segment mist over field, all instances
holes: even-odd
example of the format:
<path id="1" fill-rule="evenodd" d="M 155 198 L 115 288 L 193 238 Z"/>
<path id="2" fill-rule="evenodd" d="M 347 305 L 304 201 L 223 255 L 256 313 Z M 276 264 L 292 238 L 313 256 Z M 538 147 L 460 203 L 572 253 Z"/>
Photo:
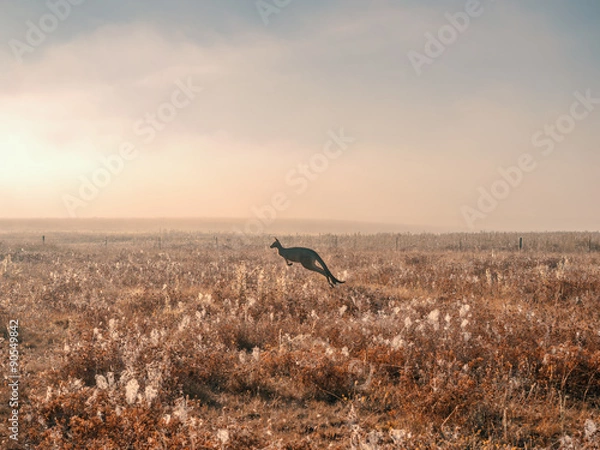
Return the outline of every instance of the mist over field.
<path id="1" fill-rule="evenodd" d="M 92 218 L 85 219 L 0 219 L 0 233 L 21 232 L 39 233 L 76 231 L 85 232 L 131 233 L 148 232 L 158 232 L 165 230 L 212 233 L 230 233 L 243 235 L 245 226 L 253 219 L 161 218 L 108 218 L 104 219 Z M 337 221 L 286 219 L 281 219 L 265 226 L 260 230 L 267 234 L 272 233 L 289 234 L 319 234 L 328 233 L 332 234 L 365 233 L 394 233 L 427 231 L 436 232 L 448 231 L 434 227 L 405 226 L 392 224 L 346 221 Z"/>

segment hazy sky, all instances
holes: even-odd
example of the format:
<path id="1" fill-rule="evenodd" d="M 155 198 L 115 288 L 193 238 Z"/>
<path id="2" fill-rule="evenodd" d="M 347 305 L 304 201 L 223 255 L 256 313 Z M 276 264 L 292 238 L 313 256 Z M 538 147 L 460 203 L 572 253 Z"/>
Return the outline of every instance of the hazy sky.
<path id="1" fill-rule="evenodd" d="M 0 217 L 158 217 L 179 216 L 234 217 L 297 218 L 336 219 L 417 224 L 458 229 L 541 230 L 600 229 L 600 3 L 596 0 L 495 0 L 437 1 L 397 0 L 170 0 L 24 0 L 2 2 L 0 29 Z"/>

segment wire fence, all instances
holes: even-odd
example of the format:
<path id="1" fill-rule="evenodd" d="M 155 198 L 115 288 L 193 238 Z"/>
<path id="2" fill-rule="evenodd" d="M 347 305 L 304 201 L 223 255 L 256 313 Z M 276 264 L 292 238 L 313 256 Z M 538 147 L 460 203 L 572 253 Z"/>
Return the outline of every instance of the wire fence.
<path id="1" fill-rule="evenodd" d="M 392 251 L 405 252 L 414 251 L 437 252 L 449 251 L 458 252 L 478 252 L 482 251 L 515 252 L 579 253 L 600 251 L 600 232 L 565 232 L 519 233 L 482 232 L 480 233 L 446 233 L 442 234 L 422 233 L 336 234 L 285 234 L 277 236 L 285 247 L 300 246 L 333 251 Z M 185 231 L 174 229 L 160 230 L 153 232 L 78 232 L 72 231 L 40 233 L 36 232 L 6 232 L 0 235 L 0 252 L 23 250 L 51 250 L 57 247 L 103 247 L 151 250 L 184 249 L 195 250 L 201 249 L 225 252 L 256 248 L 267 248 L 275 239 L 270 235 L 243 235 L 232 233 L 214 233 Z"/>

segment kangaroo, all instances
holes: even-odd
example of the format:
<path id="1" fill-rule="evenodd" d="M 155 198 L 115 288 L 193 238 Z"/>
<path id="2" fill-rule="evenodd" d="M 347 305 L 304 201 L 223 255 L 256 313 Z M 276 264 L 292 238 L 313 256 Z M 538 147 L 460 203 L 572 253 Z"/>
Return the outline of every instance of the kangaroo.
<path id="1" fill-rule="evenodd" d="M 330 271 L 321 257 L 312 249 L 301 247 L 284 248 L 276 237 L 274 242 L 269 248 L 277 248 L 279 255 L 285 259 L 287 265 L 291 266 L 293 262 L 301 263 L 304 268 L 320 273 L 326 277 L 330 286 L 334 287 L 336 283 L 342 284 L 346 282 L 336 279 Z M 315 263 L 319 263 L 320 267 Z"/>

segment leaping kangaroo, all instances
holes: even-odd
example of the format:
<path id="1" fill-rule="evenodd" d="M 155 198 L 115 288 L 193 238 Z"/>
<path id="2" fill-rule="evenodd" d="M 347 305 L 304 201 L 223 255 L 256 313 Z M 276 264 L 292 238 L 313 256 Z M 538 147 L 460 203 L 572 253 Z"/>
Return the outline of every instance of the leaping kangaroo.
<path id="1" fill-rule="evenodd" d="M 287 265 L 291 266 L 293 262 L 301 263 L 304 268 L 320 273 L 326 277 L 330 286 L 334 287 L 336 283 L 346 283 L 335 278 L 328 268 L 323 260 L 314 250 L 303 247 L 298 247 L 284 248 L 276 237 L 274 242 L 269 248 L 277 248 L 279 255 L 285 259 Z M 316 264 L 318 262 L 321 267 Z"/>

